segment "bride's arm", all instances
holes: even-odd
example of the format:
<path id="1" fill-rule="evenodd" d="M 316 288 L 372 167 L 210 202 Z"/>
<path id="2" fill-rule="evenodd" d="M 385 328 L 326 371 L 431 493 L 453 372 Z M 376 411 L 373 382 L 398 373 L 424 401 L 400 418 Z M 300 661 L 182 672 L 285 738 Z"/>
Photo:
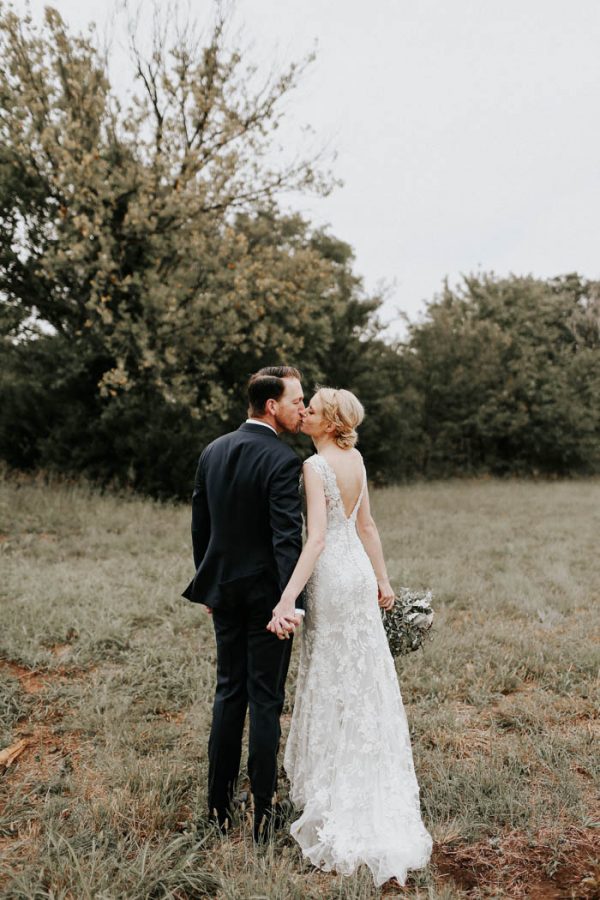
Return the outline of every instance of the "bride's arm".
<path id="1" fill-rule="evenodd" d="M 281 637 L 286 637 L 289 629 L 283 620 L 293 620 L 298 624 L 294 614 L 295 602 L 308 580 L 325 545 L 325 539 L 327 520 L 325 495 L 321 475 L 310 465 L 305 463 L 303 469 L 307 508 L 307 539 L 290 579 L 283 592 L 280 600 L 273 611 L 273 617 L 266 628 Z"/>
<path id="2" fill-rule="evenodd" d="M 373 567 L 377 579 L 379 599 L 379 605 L 385 609 L 391 609 L 394 602 L 394 594 L 389 581 L 380 538 L 378 530 L 370 511 L 370 505 L 368 489 L 366 489 L 358 512 L 356 523 L 357 531 Z"/>

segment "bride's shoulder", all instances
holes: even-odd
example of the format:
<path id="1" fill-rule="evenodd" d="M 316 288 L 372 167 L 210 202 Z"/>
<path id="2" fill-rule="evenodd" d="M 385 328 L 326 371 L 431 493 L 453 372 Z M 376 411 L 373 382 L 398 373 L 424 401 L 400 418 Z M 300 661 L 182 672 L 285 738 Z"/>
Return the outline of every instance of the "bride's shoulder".
<path id="1" fill-rule="evenodd" d="M 323 472 L 326 467 L 326 463 L 323 458 L 317 452 L 309 457 L 304 461 L 303 466 L 304 471 L 310 470 L 314 471 Z"/>
<path id="2" fill-rule="evenodd" d="M 354 459 L 358 465 L 359 470 L 365 469 L 365 465 L 363 457 L 361 453 L 358 449 L 354 447 L 351 450 Z"/>
<path id="3" fill-rule="evenodd" d="M 321 454 L 316 453 L 306 459 L 303 466 L 303 480 L 305 484 L 312 478 L 315 489 L 318 489 L 318 485 L 321 485 L 327 497 L 333 494 L 334 489 L 332 483 L 334 476 L 328 463 Z"/>

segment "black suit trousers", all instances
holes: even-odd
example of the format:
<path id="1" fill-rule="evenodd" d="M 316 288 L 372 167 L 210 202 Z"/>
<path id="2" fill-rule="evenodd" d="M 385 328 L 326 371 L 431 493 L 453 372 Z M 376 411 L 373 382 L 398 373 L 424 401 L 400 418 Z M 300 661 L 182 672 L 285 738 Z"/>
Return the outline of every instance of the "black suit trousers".
<path id="1" fill-rule="evenodd" d="M 277 784 L 277 757 L 281 733 L 280 718 L 284 702 L 284 690 L 293 639 L 281 640 L 265 629 L 278 598 L 278 590 L 266 590 L 263 585 L 225 608 L 215 608 L 212 615 L 217 645 L 217 681 L 209 746 L 209 784 L 208 797 L 209 813 L 216 811 L 220 819 L 229 808 L 239 773 L 243 729 L 248 708 L 250 717 L 248 771 L 255 804 L 255 816 L 259 818 L 271 803 Z"/>

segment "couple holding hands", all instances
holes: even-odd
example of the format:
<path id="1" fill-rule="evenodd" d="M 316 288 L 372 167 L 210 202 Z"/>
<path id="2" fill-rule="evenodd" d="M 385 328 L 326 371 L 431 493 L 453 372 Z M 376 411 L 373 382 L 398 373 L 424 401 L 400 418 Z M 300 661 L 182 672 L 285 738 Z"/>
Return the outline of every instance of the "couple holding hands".
<path id="1" fill-rule="evenodd" d="M 420 816 L 419 795 L 406 716 L 380 612 L 394 603 L 377 528 L 371 514 L 365 467 L 355 443 L 364 412 L 359 401 L 350 391 L 319 387 L 306 407 L 300 373 L 293 366 L 267 367 L 252 375 L 248 384 L 249 418 L 235 431 L 218 438 L 203 450 L 198 465 L 192 502 L 192 539 L 196 574 L 183 596 L 205 605 L 212 614 L 217 646 L 217 681 L 209 746 L 209 816 L 225 831 L 232 823 L 232 805 L 239 773 L 244 722 L 250 709 L 248 771 L 254 802 L 254 840 L 261 844 L 285 820 L 276 798 L 280 719 L 294 631 L 303 622 L 295 704 L 284 756 L 292 803 L 302 812 L 289 829 L 305 855 L 317 868 L 350 875 L 362 864 L 368 865 L 378 886 L 394 876 L 403 885 L 408 871 L 427 865 L 433 844 Z M 310 437 L 317 452 L 304 462 L 278 435 L 300 432 Z M 302 547 L 302 494 L 305 498 L 307 539 Z"/>

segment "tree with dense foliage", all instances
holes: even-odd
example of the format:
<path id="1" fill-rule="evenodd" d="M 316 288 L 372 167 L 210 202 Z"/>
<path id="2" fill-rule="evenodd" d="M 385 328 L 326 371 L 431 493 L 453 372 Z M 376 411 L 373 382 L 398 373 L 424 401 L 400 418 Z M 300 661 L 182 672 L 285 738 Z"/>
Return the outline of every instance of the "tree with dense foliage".
<path id="1" fill-rule="evenodd" d="M 225 41 L 225 20 L 219 12 L 208 42 L 202 47 L 188 28 L 171 43 L 159 28 L 150 61 L 133 46 L 135 68 L 142 91 L 124 113 L 111 91 L 105 63 L 90 39 L 70 36 L 57 11 L 48 8 L 41 31 L 9 10 L 0 17 L 0 126 L 2 141 L 0 164 L 0 293 L 3 298 L 4 369 L 3 402 L 13 409 L 2 441 L 11 463 L 65 465 L 103 477 L 114 475 L 153 490 L 176 490 L 201 442 L 215 436 L 240 414 L 242 385 L 250 372 L 266 362 L 301 358 L 311 377 L 326 376 L 316 358 L 331 342 L 348 296 L 341 291 L 338 262 L 321 249 L 300 217 L 280 215 L 275 199 L 284 188 L 328 190 L 312 161 L 296 161 L 274 170 L 268 154 L 270 138 L 279 121 L 278 104 L 296 85 L 303 64 L 251 89 L 258 76 Z M 169 452 L 164 437 L 171 434 Z"/>
<path id="2" fill-rule="evenodd" d="M 596 471 L 600 465 L 600 285 L 573 275 L 546 281 L 529 277 L 500 278 L 489 275 L 467 277 L 455 291 L 446 286 L 441 295 L 429 304 L 424 321 L 411 327 L 408 348 L 416 358 L 415 387 L 423 402 L 423 429 L 428 449 L 424 472 L 441 475 L 458 472 L 557 472 Z"/>

